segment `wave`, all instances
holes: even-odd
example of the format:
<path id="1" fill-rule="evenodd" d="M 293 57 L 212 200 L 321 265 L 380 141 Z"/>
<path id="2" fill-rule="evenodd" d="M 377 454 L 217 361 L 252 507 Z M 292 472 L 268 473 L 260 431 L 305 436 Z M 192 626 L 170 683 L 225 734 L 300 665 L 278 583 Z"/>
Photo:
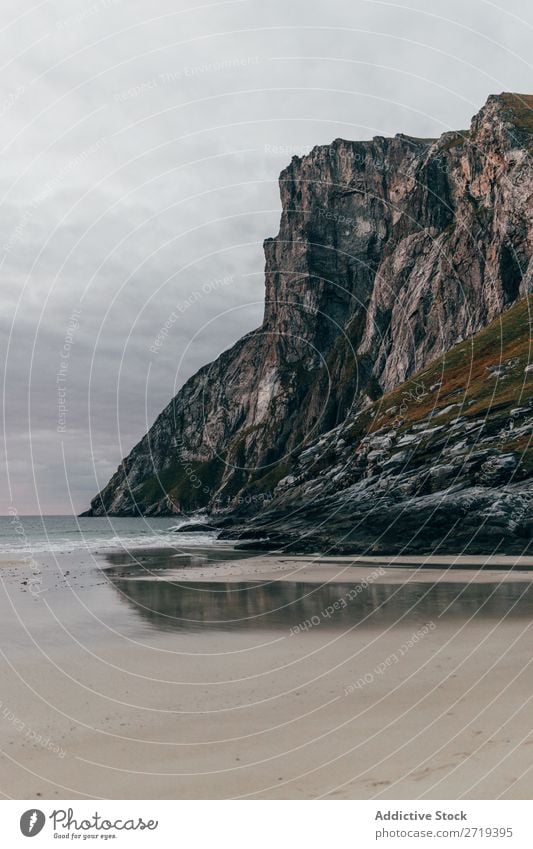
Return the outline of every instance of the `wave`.
<path id="1" fill-rule="evenodd" d="M 179 551 L 190 546 L 210 546 L 216 543 L 217 534 L 213 532 L 183 533 L 178 536 L 172 532 L 150 535 L 146 532 L 131 535 L 97 536 L 83 536 L 76 540 L 60 537 L 54 538 L 53 534 L 46 538 L 30 539 L 26 536 L 23 540 L 4 542 L 0 543 L 0 554 L 17 554 L 70 553 L 78 551 L 84 551 L 88 553 L 97 553 L 104 550 L 128 550 L 140 548 L 156 549 L 161 548 L 172 548 Z"/>

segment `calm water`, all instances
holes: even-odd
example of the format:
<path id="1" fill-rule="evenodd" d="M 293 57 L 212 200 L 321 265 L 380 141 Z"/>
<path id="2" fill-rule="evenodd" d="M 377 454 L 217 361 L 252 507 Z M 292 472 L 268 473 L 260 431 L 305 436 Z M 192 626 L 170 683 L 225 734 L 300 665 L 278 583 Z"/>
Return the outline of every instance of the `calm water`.
<path id="1" fill-rule="evenodd" d="M 433 584 L 417 582 L 414 572 L 409 583 L 373 583 L 362 589 L 355 574 L 353 583 L 328 583 L 324 585 L 289 581 L 193 582 L 206 564 L 224 566 L 224 575 L 237 565 L 236 560 L 253 557 L 253 551 L 240 552 L 217 544 L 214 534 L 175 534 L 172 529 L 180 525 L 177 519 L 78 519 L 71 517 L 0 518 L 0 552 L 3 556 L 4 602 L 0 610 L 0 633 L 5 630 L 5 639 L 13 642 L 14 632 L 8 621 L 13 611 L 34 628 L 55 628 L 50 611 L 86 636 L 105 622 L 121 630 L 195 632 L 258 630 L 297 631 L 304 634 L 306 622 L 321 628 L 384 627 L 405 621 L 416 627 L 443 617 L 477 618 L 533 617 L 533 585 L 526 581 L 477 583 L 465 583 L 448 580 Z M 172 578 L 176 569 L 190 568 L 190 579 L 183 583 Z M 28 581 L 38 579 L 37 593 Z M 377 564 L 368 564 L 369 574 Z"/>
<path id="2" fill-rule="evenodd" d="M 291 581 L 194 582 L 194 567 L 200 566 L 199 557 L 210 563 L 228 563 L 244 556 L 238 552 L 217 552 L 216 548 L 182 553 L 178 558 L 164 554 L 140 553 L 136 558 L 123 554 L 107 554 L 105 575 L 125 606 L 156 629 L 186 631 L 257 629 L 296 629 L 297 634 L 309 630 L 306 623 L 323 628 L 377 627 L 382 628 L 404 621 L 420 626 L 442 616 L 466 619 L 478 617 L 500 619 L 506 616 L 533 618 L 533 584 L 524 582 L 468 584 L 450 581 L 433 584 L 413 581 L 408 583 L 370 583 L 365 588 L 355 578 L 353 583 L 334 583 L 319 584 Z M 171 570 L 191 566 L 191 581 L 175 581 Z"/>

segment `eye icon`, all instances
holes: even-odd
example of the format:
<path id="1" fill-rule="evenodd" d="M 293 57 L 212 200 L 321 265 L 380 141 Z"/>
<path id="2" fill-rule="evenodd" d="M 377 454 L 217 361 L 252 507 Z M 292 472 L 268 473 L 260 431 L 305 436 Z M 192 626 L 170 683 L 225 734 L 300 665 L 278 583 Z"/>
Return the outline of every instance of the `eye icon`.
<path id="1" fill-rule="evenodd" d="M 37 809 L 31 809 L 22 814 L 20 821 L 20 828 L 23 835 L 27 837 L 33 837 L 40 833 L 45 824 L 46 819 L 44 813 Z"/>

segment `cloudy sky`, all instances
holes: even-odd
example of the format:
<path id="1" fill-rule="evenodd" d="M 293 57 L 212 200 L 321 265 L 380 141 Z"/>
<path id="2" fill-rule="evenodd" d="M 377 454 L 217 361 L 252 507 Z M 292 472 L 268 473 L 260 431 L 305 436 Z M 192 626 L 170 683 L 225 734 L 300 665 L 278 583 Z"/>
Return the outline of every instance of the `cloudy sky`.
<path id="1" fill-rule="evenodd" d="M 280 209 L 277 176 L 291 156 L 338 137 L 361 139 L 401 132 L 427 137 L 465 127 L 489 94 L 505 90 L 533 92 L 529 59 L 533 11 L 527 0 L 312 0 L 234 0 L 204 3 L 190 0 L 39 0 L 3 0 L 0 21 L 2 67 L 0 107 L 1 275 L 0 341 L 5 365 L 1 513 L 67 513 L 83 509 L 186 378 L 262 320 L 264 238 L 277 232 Z"/>

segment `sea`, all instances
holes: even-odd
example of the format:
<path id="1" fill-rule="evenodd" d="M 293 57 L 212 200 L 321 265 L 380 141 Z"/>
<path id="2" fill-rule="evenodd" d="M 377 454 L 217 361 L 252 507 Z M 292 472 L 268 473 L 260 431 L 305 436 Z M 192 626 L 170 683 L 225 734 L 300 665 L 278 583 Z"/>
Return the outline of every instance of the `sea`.
<path id="1" fill-rule="evenodd" d="M 181 549 L 185 546 L 207 546 L 216 545 L 216 532 L 200 532 L 175 533 L 184 524 L 196 523 L 194 519 L 133 517 L 129 518 L 102 517 L 96 518 L 82 518 L 74 516 L 24 516 L 18 515 L 0 516 L 0 555 L 19 554 L 73 554 L 77 552 L 98 553 L 114 550 L 173 548 Z"/>

